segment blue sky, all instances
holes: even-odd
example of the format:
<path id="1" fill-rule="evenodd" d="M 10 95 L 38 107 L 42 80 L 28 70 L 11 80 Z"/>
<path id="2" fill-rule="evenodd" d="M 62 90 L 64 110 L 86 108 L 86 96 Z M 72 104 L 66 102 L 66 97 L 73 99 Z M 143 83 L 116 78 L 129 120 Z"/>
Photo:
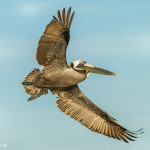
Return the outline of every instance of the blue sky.
<path id="1" fill-rule="evenodd" d="M 128 0 L 124 1 L 116 0 L 98 0 L 88 1 L 78 0 L 74 1 L 66 0 L 12 0 L 6 0 L 0 2 L 0 65 L 1 74 L 0 75 L 1 86 L 0 103 L 0 118 L 1 122 L 0 129 L 0 144 L 7 144 L 6 150 L 47 150 L 51 149 L 56 150 L 80 150 L 103 149 L 108 150 L 112 149 L 119 150 L 142 150 L 150 150 L 150 121 L 149 117 L 150 111 L 150 71 L 149 67 L 150 63 L 150 21 L 149 17 L 150 11 L 150 1 L 146 0 Z M 90 74 L 89 78 L 83 82 L 78 84 L 86 96 L 101 108 L 118 120 L 119 123 L 130 130 L 137 130 L 143 127 L 145 132 L 134 142 L 127 144 L 90 131 L 79 123 L 64 115 L 57 107 L 55 101 L 57 100 L 55 95 L 49 94 L 41 97 L 35 101 L 31 102 L 26 102 L 29 96 L 25 93 L 21 83 L 29 72 L 34 68 L 43 68 L 39 66 L 35 58 L 36 54 L 37 44 L 46 26 L 51 20 L 53 15 L 56 15 L 58 9 L 62 10 L 64 7 L 68 9 L 71 6 L 75 14 L 71 29 L 71 37 L 67 52 L 67 58 L 68 62 L 81 59 L 100 67 L 117 73 L 119 76 L 106 76 L 94 74 Z"/>

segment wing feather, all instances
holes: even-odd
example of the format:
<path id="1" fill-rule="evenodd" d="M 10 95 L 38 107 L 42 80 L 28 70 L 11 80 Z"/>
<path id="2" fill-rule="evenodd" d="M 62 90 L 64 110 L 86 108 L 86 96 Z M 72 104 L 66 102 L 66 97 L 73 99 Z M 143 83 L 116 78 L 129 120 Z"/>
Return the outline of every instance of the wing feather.
<path id="1" fill-rule="evenodd" d="M 118 139 L 120 140 L 121 139 L 127 143 L 128 143 L 128 142 L 124 135 L 120 132 L 119 133 L 119 129 L 116 129 L 116 133 L 118 134 L 116 134 Z"/>
<path id="2" fill-rule="evenodd" d="M 65 7 L 62 12 L 63 24 L 65 27 Z"/>
<path id="3" fill-rule="evenodd" d="M 62 20 L 61 15 L 59 9 L 57 15 L 58 13 L 58 17 L 59 21 L 62 25 Z"/>
<path id="4" fill-rule="evenodd" d="M 66 23 L 67 28 L 69 24 L 69 20 L 71 9 L 71 7 L 70 7 L 67 13 L 66 22 Z"/>
<path id="5" fill-rule="evenodd" d="M 99 125 L 97 129 L 99 133 L 100 131 L 100 129 L 103 123 L 103 122 L 102 118 L 100 121 L 99 119 Z"/>
<path id="6" fill-rule="evenodd" d="M 111 128 L 110 124 L 108 124 L 108 133 L 109 137 L 112 137 Z"/>
<path id="7" fill-rule="evenodd" d="M 110 124 L 106 123 L 105 127 L 106 125 L 105 130 L 105 135 L 108 136 L 109 136 L 108 131 L 108 127 L 109 129 L 108 125 Z"/>
<path id="8" fill-rule="evenodd" d="M 114 128 L 115 127 L 111 126 L 112 137 L 116 139 L 116 135 L 114 129 Z"/>
<path id="9" fill-rule="evenodd" d="M 121 137 L 119 130 L 118 132 L 118 128 L 113 129 L 115 130 L 115 134 L 117 139 L 120 140 L 121 140 L 121 139 L 120 135 Z M 122 138 L 125 142 L 124 138 L 125 137 Z"/>
<path id="10" fill-rule="evenodd" d="M 105 129 L 106 125 L 105 121 L 104 120 L 103 126 L 100 132 L 102 133 L 100 134 L 104 134 Z"/>
<path id="11" fill-rule="evenodd" d="M 69 29 L 70 29 L 74 15 L 74 12 L 73 12 L 70 19 L 69 25 Z"/>

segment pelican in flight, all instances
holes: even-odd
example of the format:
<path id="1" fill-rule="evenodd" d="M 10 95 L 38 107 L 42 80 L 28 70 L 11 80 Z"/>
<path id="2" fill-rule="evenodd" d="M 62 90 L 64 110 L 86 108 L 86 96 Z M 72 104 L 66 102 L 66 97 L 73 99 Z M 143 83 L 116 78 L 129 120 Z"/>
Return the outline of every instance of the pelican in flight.
<path id="1" fill-rule="evenodd" d="M 89 100 L 81 91 L 77 84 L 84 80 L 88 77 L 90 72 L 99 74 L 108 75 L 112 75 L 116 76 L 116 73 L 111 72 L 100 68 L 88 63 L 88 62 L 81 60 L 77 60 L 68 64 L 67 65 L 66 58 L 66 50 L 69 43 L 70 35 L 70 29 L 72 21 L 74 16 L 74 11 L 71 15 L 71 6 L 65 14 L 65 8 L 63 8 L 62 15 L 58 9 L 58 20 L 54 15 L 52 21 L 48 24 L 44 32 L 39 41 L 38 45 L 36 58 L 38 63 L 43 66 L 42 72 L 38 69 L 34 69 L 25 79 L 22 83 L 25 89 L 26 93 L 32 95 L 28 100 L 30 101 L 39 97 L 42 95 L 48 94 L 48 90 L 50 90 L 52 94 L 58 94 L 59 98 L 56 102 L 59 109 L 67 115 L 76 120 L 89 129 L 95 132 L 108 136 L 108 137 L 128 142 L 128 140 L 134 141 L 134 138 L 136 138 L 135 134 L 142 133 L 141 129 L 137 131 L 130 131 L 125 128 L 116 122 L 116 120 Z"/>

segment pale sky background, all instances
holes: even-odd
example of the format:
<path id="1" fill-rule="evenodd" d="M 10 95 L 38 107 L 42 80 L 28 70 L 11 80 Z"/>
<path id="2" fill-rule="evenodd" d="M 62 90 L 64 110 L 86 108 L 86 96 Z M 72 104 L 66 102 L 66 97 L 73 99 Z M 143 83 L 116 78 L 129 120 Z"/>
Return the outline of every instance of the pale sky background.
<path id="1" fill-rule="evenodd" d="M 0 82 L 0 139 L 0 144 L 7 144 L 6 150 L 95 150 L 99 149 L 104 150 L 108 150 L 112 149 L 117 150 L 150 150 L 150 56 L 150 0 L 126 0 L 122 1 L 118 0 L 85 0 L 30 0 L 1 0 L 0 5 Z M 126 143 L 92 132 L 74 120 L 63 114 L 57 107 L 55 101 L 57 100 L 55 95 L 50 94 L 43 96 L 32 102 L 27 102 L 29 95 L 26 94 L 21 84 L 24 79 L 34 68 L 43 68 L 37 64 L 35 57 L 36 55 L 37 44 L 46 26 L 51 20 L 53 15 L 56 15 L 58 9 L 62 10 L 65 6 L 66 10 L 71 6 L 75 14 L 71 29 L 71 37 L 67 52 L 67 58 L 68 62 L 81 59 L 105 69 L 116 72 L 119 76 L 106 76 L 94 74 L 90 74 L 89 78 L 79 85 L 86 96 L 101 108 L 112 116 L 117 119 L 119 123 L 129 130 L 137 130 L 143 127 L 145 132 L 134 142 Z"/>

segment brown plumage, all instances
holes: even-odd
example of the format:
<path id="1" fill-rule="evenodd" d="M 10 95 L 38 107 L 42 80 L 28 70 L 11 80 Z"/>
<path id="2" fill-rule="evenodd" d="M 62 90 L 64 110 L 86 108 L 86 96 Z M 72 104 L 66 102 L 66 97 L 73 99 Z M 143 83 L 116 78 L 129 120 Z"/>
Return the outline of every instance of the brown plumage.
<path id="1" fill-rule="evenodd" d="M 128 142 L 128 140 L 134 141 L 135 135 L 136 134 L 143 131 L 140 130 L 136 132 L 132 132 L 126 129 L 117 123 L 116 120 L 109 115 L 89 100 L 81 91 L 78 87 L 77 84 L 87 78 L 90 72 L 108 75 L 116 75 L 115 73 L 96 67 L 82 60 L 78 60 L 72 63 L 68 66 L 66 59 L 66 49 L 69 42 L 70 36 L 70 29 L 72 21 L 74 16 L 74 11 L 71 15 L 71 7 L 68 11 L 66 16 L 65 12 L 65 7 L 62 12 L 62 16 L 58 9 L 58 20 L 54 15 L 52 21 L 47 26 L 38 44 L 36 59 L 40 65 L 44 66 L 41 74 L 40 69 L 35 69 L 27 76 L 22 84 L 25 89 L 27 93 L 31 95 L 30 100 L 36 99 L 42 95 L 47 94 L 49 89 L 54 94 L 58 94 L 60 99 L 57 100 L 58 108 L 67 115 L 76 120 L 89 129 L 95 132 L 120 140 L 122 139 L 123 141 Z"/>

